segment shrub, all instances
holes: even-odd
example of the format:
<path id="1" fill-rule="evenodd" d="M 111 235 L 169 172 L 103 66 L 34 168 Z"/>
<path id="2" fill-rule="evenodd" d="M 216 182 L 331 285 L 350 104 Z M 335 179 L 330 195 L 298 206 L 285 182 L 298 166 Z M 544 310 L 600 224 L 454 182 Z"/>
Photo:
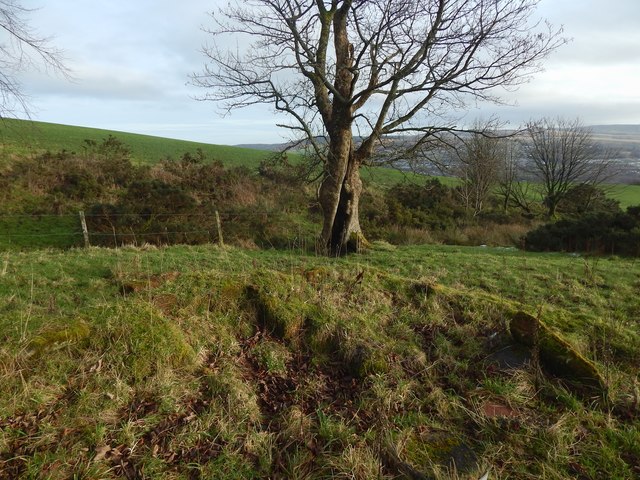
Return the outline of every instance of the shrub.
<path id="1" fill-rule="evenodd" d="M 88 171 L 84 169 L 77 170 L 64 173 L 59 184 L 52 189 L 53 194 L 59 194 L 72 200 L 82 201 L 83 200 L 93 201 L 101 195 L 103 188 L 96 178 Z"/>
<path id="2" fill-rule="evenodd" d="M 168 244 L 177 243 L 195 244 L 209 241 L 209 233 L 214 221 L 212 216 L 196 209 L 196 203 L 190 195 L 178 187 L 167 184 L 159 180 L 145 180 L 133 182 L 116 204 L 95 204 L 89 210 L 88 221 L 90 230 L 97 239 L 91 243 L 110 246 L 134 243 Z"/>
<path id="3" fill-rule="evenodd" d="M 619 201 L 613 199 L 607 198 L 606 193 L 600 188 L 587 184 L 579 184 L 569 189 L 559 206 L 560 213 L 576 216 L 583 215 L 590 212 L 608 212 L 613 213 L 620 212 L 620 208 Z"/>
<path id="4" fill-rule="evenodd" d="M 607 213 L 603 212 L 590 214 L 572 219 L 566 219 L 544 225 L 528 233 L 525 238 L 526 249 L 538 251 L 566 251 L 640 256 L 640 218 L 633 215 L 634 209 L 627 213 Z"/>
<path id="5" fill-rule="evenodd" d="M 387 191 L 386 199 L 388 208 L 388 222 L 396 225 L 434 230 L 444 230 L 450 227 L 465 216 L 464 209 L 457 203 L 452 189 L 444 185 L 438 179 L 432 179 L 422 186 L 408 183 L 398 184 Z"/>

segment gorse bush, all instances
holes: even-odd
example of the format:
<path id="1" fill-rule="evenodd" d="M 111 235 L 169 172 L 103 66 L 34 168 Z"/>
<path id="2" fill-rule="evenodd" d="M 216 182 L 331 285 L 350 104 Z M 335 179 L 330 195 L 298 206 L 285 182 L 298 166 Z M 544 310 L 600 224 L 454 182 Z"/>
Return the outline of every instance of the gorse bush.
<path id="1" fill-rule="evenodd" d="M 101 142 L 86 141 L 82 152 L 49 152 L 30 158 L 22 158 L 0 173 L 1 198 L 3 207 L 0 214 L 57 215 L 76 216 L 79 209 L 85 212 L 92 245 L 117 246 L 127 244 L 198 244 L 218 240 L 215 212 L 222 218 L 226 240 L 232 243 L 253 243 L 259 246 L 288 246 L 295 238 L 312 236 L 315 229 L 312 197 L 304 185 L 283 183 L 244 167 L 225 168 L 219 160 L 209 158 L 200 150 L 185 153 L 177 160 L 168 158 L 152 166 L 132 164 L 129 148 L 111 136 Z M 43 235 L 41 227 L 31 230 L 22 224 L 21 230 Z M 16 227 L 5 220 L 1 225 L 7 229 Z M 75 240 L 65 246 L 80 244 L 81 236 Z"/>
<path id="2" fill-rule="evenodd" d="M 569 189 L 563 200 L 559 205 L 559 209 L 562 214 L 573 216 L 578 216 L 594 212 L 604 212 L 615 213 L 620 212 L 620 206 L 618 201 L 608 198 L 603 190 L 592 185 L 584 184 L 579 184 Z"/>
<path id="3" fill-rule="evenodd" d="M 451 188 L 444 185 L 437 179 L 432 179 L 421 185 L 410 183 L 403 183 L 393 186 L 383 194 L 374 193 L 370 192 L 363 197 L 361 213 L 366 232 L 373 232 L 374 236 L 385 237 L 387 231 L 396 231 L 400 228 L 420 229 L 442 231 L 455 225 L 457 220 L 464 218 L 465 214 L 464 210 L 457 201 Z"/>
<path id="4" fill-rule="evenodd" d="M 592 213 L 576 218 L 565 219 L 544 225 L 528 233 L 525 238 L 526 249 L 537 251 L 561 251 L 627 255 L 640 255 L 640 215 L 638 215 L 639 207 L 630 207 L 626 213 L 620 212 L 613 213 L 603 212 Z"/>
<path id="5" fill-rule="evenodd" d="M 199 244 L 218 240 L 216 211 L 222 220 L 224 240 L 230 244 L 280 248 L 311 247 L 320 228 L 322 213 L 317 200 L 317 174 L 320 167 L 312 162 L 290 162 L 285 154 L 276 154 L 261 163 L 257 171 L 244 167 L 227 168 L 217 159 L 208 157 L 202 150 L 184 153 L 179 159 L 166 158 L 153 165 L 137 165 L 132 162 L 130 149 L 116 138 L 111 136 L 99 142 L 87 140 L 81 152 L 62 151 L 18 159 L 0 171 L 0 215 L 60 215 L 59 226 L 52 230 L 49 223 L 29 219 L 19 222 L 0 218 L 0 229 L 22 235 L 19 246 L 28 246 L 36 236 L 61 235 L 52 245 L 67 247 L 81 244 L 83 239 L 76 212 L 85 211 L 92 245 L 115 246 L 130 244 Z M 496 198 L 488 198 L 480 215 L 471 215 L 456 189 L 445 185 L 436 178 L 419 183 L 403 182 L 384 189 L 375 184 L 367 186 L 360 201 L 360 221 L 368 241 L 382 240 L 398 245 L 432 243 L 480 245 L 522 246 L 524 236 L 536 223 L 517 210 L 506 211 Z M 560 205 L 560 214 L 572 219 L 543 227 L 525 237 L 527 248 L 539 250 L 571 250 L 629 254 L 637 253 L 634 213 L 623 214 L 615 201 L 608 199 L 602 190 L 586 185 L 575 185 Z M 46 239 L 40 239 L 38 246 L 46 245 Z"/>

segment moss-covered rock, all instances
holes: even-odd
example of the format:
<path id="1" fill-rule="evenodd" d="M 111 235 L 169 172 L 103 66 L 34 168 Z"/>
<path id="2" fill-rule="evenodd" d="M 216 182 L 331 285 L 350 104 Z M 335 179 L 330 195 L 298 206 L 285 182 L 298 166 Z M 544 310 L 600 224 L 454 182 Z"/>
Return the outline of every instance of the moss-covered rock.
<path id="1" fill-rule="evenodd" d="M 515 340 L 532 348 L 538 348 L 540 362 L 545 369 L 552 373 L 568 380 L 574 385 L 586 387 L 591 390 L 595 389 L 604 396 L 607 390 L 606 384 L 595 364 L 583 356 L 566 340 L 540 320 L 524 312 L 520 311 L 515 314 L 511 320 L 510 325 L 511 334 Z"/>

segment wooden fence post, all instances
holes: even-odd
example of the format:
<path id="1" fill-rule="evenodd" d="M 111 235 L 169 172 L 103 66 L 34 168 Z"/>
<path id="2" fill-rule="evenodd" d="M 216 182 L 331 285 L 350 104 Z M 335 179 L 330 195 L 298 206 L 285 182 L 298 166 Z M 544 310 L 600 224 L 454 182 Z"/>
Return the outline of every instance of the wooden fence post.
<path id="1" fill-rule="evenodd" d="M 84 244 L 85 248 L 91 247 L 90 246 L 89 234 L 88 230 L 85 217 L 84 211 L 80 211 L 79 213 L 81 225 L 83 233 L 84 239 Z"/>
<path id="2" fill-rule="evenodd" d="M 222 230 L 221 222 L 218 210 L 215 210 L 216 226 L 217 226 L 218 242 L 219 246 L 223 247 L 224 245 Z"/>

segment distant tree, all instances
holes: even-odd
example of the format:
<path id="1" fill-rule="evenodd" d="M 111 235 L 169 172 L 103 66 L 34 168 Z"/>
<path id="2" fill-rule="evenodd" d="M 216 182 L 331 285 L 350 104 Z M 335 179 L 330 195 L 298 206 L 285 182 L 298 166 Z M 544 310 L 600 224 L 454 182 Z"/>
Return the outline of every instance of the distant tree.
<path id="1" fill-rule="evenodd" d="M 0 31 L 4 32 L 0 46 L 0 118 L 19 112 L 25 113 L 29 111 L 26 97 L 17 78 L 19 73 L 33 66 L 38 61 L 53 69 L 66 75 L 68 71 L 62 62 L 62 56 L 60 51 L 51 46 L 48 38 L 42 37 L 32 30 L 25 19 L 26 15 L 33 10 L 23 7 L 19 0 L 0 0 Z"/>
<path id="2" fill-rule="evenodd" d="M 400 150 L 399 159 L 433 143 L 440 133 L 458 130 L 446 116 L 476 100 L 498 100 L 492 88 L 517 85 L 539 69 L 542 59 L 564 42 L 559 31 L 532 18 L 539 0 L 245 0 L 232 2 L 214 18 L 218 25 L 211 32 L 215 43 L 204 50 L 210 62 L 202 74 L 194 76 L 194 83 L 209 89 L 203 98 L 223 103 L 227 111 L 260 103 L 271 104 L 275 110 L 289 115 L 291 122 L 283 126 L 305 139 L 322 163 L 324 173 L 318 195 L 323 215 L 321 246 L 336 256 L 357 247 L 363 237 L 359 220 L 359 201 L 363 187 L 358 170 L 391 142 Z M 225 34 L 234 46 L 223 47 Z"/>
<path id="3" fill-rule="evenodd" d="M 524 169 L 522 159 L 522 152 L 521 143 L 515 138 L 505 139 L 503 163 L 501 167 L 499 178 L 496 188 L 496 196 L 501 200 L 502 208 L 505 213 L 511 208 L 520 209 L 525 215 L 534 216 L 535 195 L 531 182 L 527 181 L 523 178 Z"/>
<path id="4" fill-rule="evenodd" d="M 450 171 L 462 181 L 461 185 L 457 189 L 467 211 L 471 211 L 474 217 L 481 213 L 492 190 L 499 183 L 503 171 L 507 166 L 507 150 L 508 146 L 506 137 L 493 129 L 490 123 L 476 123 L 474 130 L 469 136 L 460 137 L 458 142 L 452 150 L 452 161 L 450 165 Z"/>
<path id="5" fill-rule="evenodd" d="M 579 184 L 598 186 L 614 175 L 613 167 L 610 154 L 602 150 L 594 140 L 591 131 L 583 126 L 578 119 L 569 121 L 564 119 L 550 120 L 549 118 L 527 124 L 528 140 L 524 144 L 525 151 L 531 171 L 541 185 L 544 203 L 549 217 L 554 217 L 559 206 L 571 188 Z"/>

